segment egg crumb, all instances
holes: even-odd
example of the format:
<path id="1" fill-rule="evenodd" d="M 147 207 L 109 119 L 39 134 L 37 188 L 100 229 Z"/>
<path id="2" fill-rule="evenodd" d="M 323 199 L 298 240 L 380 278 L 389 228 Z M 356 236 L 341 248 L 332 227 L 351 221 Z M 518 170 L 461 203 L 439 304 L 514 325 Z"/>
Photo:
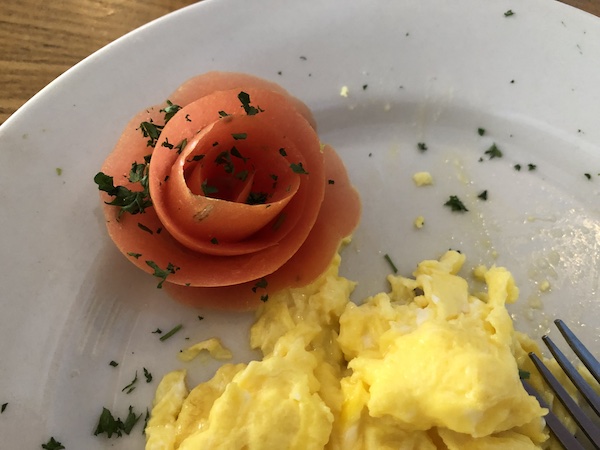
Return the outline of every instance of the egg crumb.
<path id="1" fill-rule="evenodd" d="M 549 281 L 547 280 L 545 280 L 541 282 L 539 286 L 539 290 L 542 292 L 546 292 L 549 291 L 550 287 L 551 287 Z"/>
<path id="2" fill-rule="evenodd" d="M 432 175 L 428 172 L 424 171 L 420 172 L 416 172 L 413 176 L 413 180 L 416 186 L 423 186 L 432 185 L 433 183 L 433 179 Z"/>
<path id="3" fill-rule="evenodd" d="M 340 91 L 340 96 L 344 97 L 348 97 L 349 91 L 348 87 L 343 85 Z"/>
<path id="4" fill-rule="evenodd" d="M 230 350 L 224 347 L 218 338 L 211 338 L 197 343 L 181 351 L 178 355 L 178 357 L 181 361 L 188 362 L 197 357 L 202 351 L 206 351 L 214 358 L 218 360 L 225 360 L 233 358 Z"/>
<path id="5" fill-rule="evenodd" d="M 414 221 L 414 226 L 419 229 L 423 228 L 425 221 L 424 217 L 422 216 L 418 216 Z"/>
<path id="6" fill-rule="evenodd" d="M 431 449 L 505 448 L 539 449 L 548 438 L 542 418 L 548 412 L 522 388 L 519 371 L 530 373 L 529 381 L 537 387 L 542 383 L 526 354 L 539 351 L 535 343 L 525 335 L 516 331 L 505 305 L 517 300 L 519 292 L 510 273 L 502 267 L 476 268 L 488 287 L 484 295 L 471 292 L 467 280 L 458 275 L 466 256 L 450 250 L 439 259 L 420 262 L 412 277 L 388 275 L 390 290 L 365 299 L 360 305 L 349 300 L 355 283 L 339 275 L 339 254 L 321 277 L 307 287 L 284 290 L 271 296 L 259 309 L 250 333 L 250 346 L 261 351 L 263 359 L 244 364 L 224 364 L 212 379 L 187 392 L 184 371 L 168 373 L 157 388 L 152 415 L 146 430 L 147 450 L 161 449 L 186 450 L 201 448 L 226 449 L 322 449 L 343 450 L 408 448 Z"/>

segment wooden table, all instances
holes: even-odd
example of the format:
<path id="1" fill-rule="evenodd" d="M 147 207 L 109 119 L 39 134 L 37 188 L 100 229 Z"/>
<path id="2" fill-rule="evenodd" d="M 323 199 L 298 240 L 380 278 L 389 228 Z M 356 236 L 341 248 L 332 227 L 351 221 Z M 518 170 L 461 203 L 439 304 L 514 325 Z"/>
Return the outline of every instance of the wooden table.
<path id="1" fill-rule="evenodd" d="M 95 51 L 124 34 L 156 18 L 195 2 L 193 0 L 0 0 L 0 124 L 37 92 L 60 74 Z M 564 2 L 600 17 L 600 0 L 564 0 Z"/>

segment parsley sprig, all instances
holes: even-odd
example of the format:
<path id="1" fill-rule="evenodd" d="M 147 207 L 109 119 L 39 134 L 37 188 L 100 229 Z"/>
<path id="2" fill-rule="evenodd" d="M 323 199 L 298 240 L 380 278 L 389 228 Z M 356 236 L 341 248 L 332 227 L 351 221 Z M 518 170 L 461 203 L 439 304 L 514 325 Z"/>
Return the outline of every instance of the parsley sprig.
<path id="1" fill-rule="evenodd" d="M 104 408 L 100 416 L 94 435 L 97 436 L 100 434 L 106 433 L 107 437 L 110 438 L 114 435 L 117 437 L 121 437 L 123 432 L 124 434 L 129 435 L 136 424 L 143 414 L 136 415 L 133 410 L 133 406 L 129 406 L 129 412 L 124 422 L 119 418 L 115 418 L 108 408 Z"/>

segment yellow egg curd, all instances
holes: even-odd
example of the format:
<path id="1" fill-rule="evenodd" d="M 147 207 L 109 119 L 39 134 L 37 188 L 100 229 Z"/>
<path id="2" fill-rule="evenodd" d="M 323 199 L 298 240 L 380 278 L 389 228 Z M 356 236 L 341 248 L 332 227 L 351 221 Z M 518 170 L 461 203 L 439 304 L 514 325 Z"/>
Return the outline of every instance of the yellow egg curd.
<path id="1" fill-rule="evenodd" d="M 422 261 L 411 278 L 388 276 L 391 292 L 378 294 L 357 305 L 349 300 L 355 283 L 337 275 L 341 258 L 337 256 L 328 269 L 315 283 L 300 289 L 288 289 L 272 296 L 259 310 L 250 335 L 251 347 L 261 350 L 264 359 L 246 364 L 224 364 L 212 379 L 188 391 L 183 370 L 167 373 L 158 387 L 150 419 L 146 428 L 147 450 L 251 449 L 378 449 L 510 449 L 514 450 L 542 448 L 547 439 L 543 418 L 546 412 L 522 387 L 518 368 L 529 369 L 527 353 L 537 347 L 524 335 L 515 331 L 505 304 L 516 301 L 519 292 L 510 273 L 502 267 L 477 268 L 487 287 L 483 293 L 471 293 L 467 281 L 458 274 L 465 260 L 464 255 L 450 250 L 438 260 Z"/>

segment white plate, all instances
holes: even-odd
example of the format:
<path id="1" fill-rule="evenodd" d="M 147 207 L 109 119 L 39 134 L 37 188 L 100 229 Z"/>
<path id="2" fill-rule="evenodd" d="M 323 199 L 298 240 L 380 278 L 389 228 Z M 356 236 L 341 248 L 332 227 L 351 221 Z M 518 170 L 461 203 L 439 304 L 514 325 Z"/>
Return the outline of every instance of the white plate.
<path id="1" fill-rule="evenodd" d="M 305 101 L 315 113 L 323 140 L 334 145 L 345 161 L 364 201 L 364 217 L 351 246 L 344 251 L 344 273 L 360 282 L 357 298 L 385 287 L 384 278 L 389 269 L 382 256 L 388 252 L 403 274 L 409 274 L 419 260 L 436 257 L 450 247 L 468 254 L 468 266 L 496 263 L 510 268 L 522 290 L 521 305 L 514 308 L 517 326 L 537 336 L 549 328 L 549 319 L 559 315 L 569 321 L 594 350 L 599 348 L 600 208 L 600 102 L 600 20 L 556 2 L 545 1 L 348 1 L 209 0 L 169 15 L 130 34 L 91 56 L 44 89 L 0 128 L 0 229 L 2 308 L 0 316 L 0 404 L 9 403 L 0 417 L 2 448 L 38 448 L 53 435 L 69 449 L 101 449 L 109 445 L 105 438 L 91 436 L 103 406 L 124 417 L 129 405 L 144 413 L 162 374 L 182 366 L 175 353 L 190 342 L 217 335 L 234 350 L 236 362 L 251 359 L 246 336 L 252 315 L 194 311 L 173 303 L 155 287 L 156 281 L 131 265 L 113 247 L 105 231 L 93 178 L 131 116 L 146 106 L 158 103 L 188 77 L 213 69 L 244 71 L 275 80 Z M 143 448 L 140 423 L 131 435 L 109 442 L 116 449 Z M 208 378 L 218 365 L 211 361 L 189 363 L 194 382 Z M 430 170 L 436 182 L 432 187 L 415 188 L 411 176 L 417 170 Z M 443 205 L 450 195 L 458 195 L 470 209 L 466 214 L 453 213 Z M 180 322 L 185 328 L 166 342 L 159 341 L 154 329 L 168 330 Z M 490 160 L 484 153 L 495 142 L 504 156 Z M 138 371 L 138 388 L 128 395 L 122 391 Z M 425 228 L 416 231 L 412 222 L 417 215 L 425 216 Z M 155 379 L 147 385 L 142 373 L 145 366 Z M 547 279 L 551 291 L 541 294 L 538 287 Z M 488 190 L 488 201 L 476 199 L 482 190 Z M 418 142 L 425 142 L 429 150 L 418 152 Z M 340 96 L 342 86 L 349 87 L 348 98 Z"/>

